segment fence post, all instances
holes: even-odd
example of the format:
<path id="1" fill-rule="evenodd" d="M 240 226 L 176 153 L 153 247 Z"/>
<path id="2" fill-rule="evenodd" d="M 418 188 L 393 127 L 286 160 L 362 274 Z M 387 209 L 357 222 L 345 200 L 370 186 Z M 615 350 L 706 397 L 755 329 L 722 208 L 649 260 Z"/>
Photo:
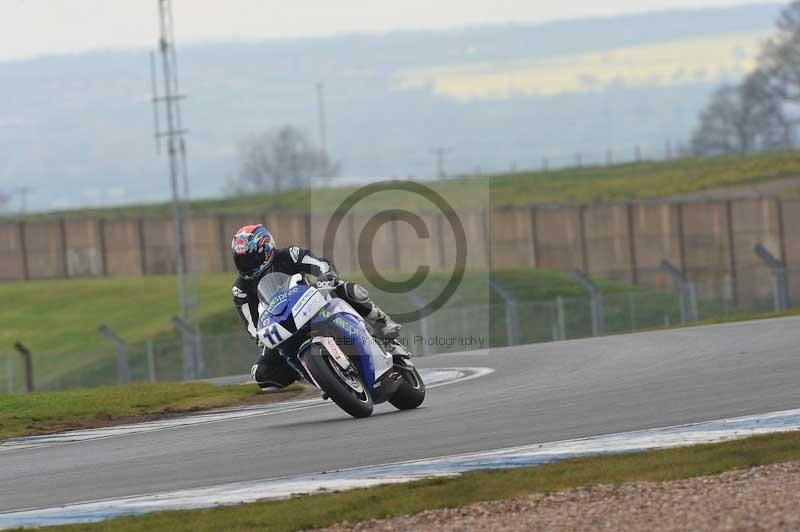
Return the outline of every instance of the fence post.
<path id="1" fill-rule="evenodd" d="M 13 355 L 7 355 L 7 360 L 6 364 L 7 368 L 7 393 L 13 393 L 14 384 L 13 371 Z"/>
<path id="2" fill-rule="evenodd" d="M 30 280 L 30 270 L 26 237 L 25 221 L 20 221 L 18 225 L 18 233 L 20 254 L 20 258 L 22 269 L 23 280 L 26 281 Z"/>
<path id="3" fill-rule="evenodd" d="M 139 259 L 141 274 L 143 276 L 147 275 L 147 248 L 146 243 L 145 228 L 144 226 L 145 222 L 144 218 L 139 218 L 137 221 L 138 245 L 139 253 Z"/>
<path id="4" fill-rule="evenodd" d="M 680 300 L 680 305 L 681 323 L 685 323 L 698 320 L 698 311 L 695 291 L 694 286 L 681 271 L 665 258 L 661 263 L 661 269 L 670 274 L 678 289 Z"/>
<path id="5" fill-rule="evenodd" d="M 628 248 L 631 272 L 631 278 L 634 285 L 638 285 L 639 283 L 638 261 L 636 239 L 636 231 L 634 207 L 633 203 L 628 203 L 626 208 Z"/>
<path id="6" fill-rule="evenodd" d="M 581 260 L 582 268 L 585 272 L 590 270 L 589 259 L 588 240 L 586 222 L 586 215 L 587 205 L 581 205 L 578 209 L 578 216 L 579 220 L 578 233 L 581 251 Z"/>
<path id="7" fill-rule="evenodd" d="M 693 321 L 697 321 L 700 319 L 697 298 L 696 286 L 694 283 L 690 282 L 687 287 L 688 289 L 688 294 L 689 314 Z"/>
<path id="8" fill-rule="evenodd" d="M 130 380 L 129 355 L 129 345 L 119 337 L 106 325 L 102 324 L 98 329 L 101 334 L 108 340 L 115 345 L 117 352 L 117 361 L 118 383 L 121 385 L 129 384 Z"/>
<path id="9" fill-rule="evenodd" d="M 738 268 L 736 258 L 736 246 L 734 226 L 733 207 L 733 200 L 727 200 L 725 205 L 726 213 L 727 239 L 727 243 L 729 255 L 729 265 L 732 284 L 732 299 L 735 306 L 739 305 L 738 286 Z"/>
<path id="10" fill-rule="evenodd" d="M 422 355 L 430 355 L 430 349 L 428 344 L 428 340 L 430 337 L 430 329 L 429 316 L 427 316 L 422 318 L 420 322 L 421 334 L 423 336 L 422 349 Z M 414 304 L 421 308 L 425 304 L 415 291 L 411 290 L 407 294 Z"/>
<path id="11" fill-rule="evenodd" d="M 171 320 L 174 327 L 181 333 L 183 348 L 183 366 L 184 380 L 191 380 L 203 378 L 205 375 L 205 366 L 202 348 L 202 337 L 198 330 L 180 318 L 176 316 Z"/>
<path id="12" fill-rule="evenodd" d="M 154 345 L 152 340 L 148 340 L 146 343 L 146 351 L 148 371 L 148 379 L 150 383 L 156 383 L 157 379 L 155 363 Z"/>
<path id="13" fill-rule="evenodd" d="M 504 300 L 506 311 L 506 333 L 508 346 L 519 345 L 519 320 L 517 304 L 511 293 L 494 280 L 488 279 L 488 285 Z"/>
<path id="14" fill-rule="evenodd" d="M 687 269 L 686 252 L 686 244 L 684 220 L 684 207 L 683 203 L 679 203 L 676 207 L 679 251 L 679 256 L 680 266 L 679 271 L 684 275 Z"/>
<path id="15" fill-rule="evenodd" d="M 447 266 L 447 258 L 445 244 L 444 229 L 445 215 L 441 213 L 436 216 L 437 245 L 438 249 L 439 266 L 444 270 Z M 357 260 L 353 263 L 357 265 Z"/>
<path id="16" fill-rule="evenodd" d="M 776 312 L 783 312 L 789 310 L 791 304 L 788 286 L 785 263 L 772 255 L 760 242 L 753 247 L 756 254 L 772 271 L 774 280 L 773 292 L 774 298 L 774 307 Z"/>
<path id="17" fill-rule="evenodd" d="M 313 238 L 312 231 L 312 216 L 310 211 L 303 214 L 305 238 L 306 244 L 309 248 L 314 247 L 312 242 Z"/>
<path id="18" fill-rule="evenodd" d="M 782 259 L 786 262 L 788 259 L 786 245 L 786 237 L 783 202 L 780 198 L 775 198 L 776 208 L 778 235 L 780 251 Z"/>
<path id="19" fill-rule="evenodd" d="M 591 300 L 592 328 L 592 334 L 596 337 L 604 334 L 605 319 L 604 316 L 604 300 L 602 292 L 598 285 L 592 281 L 586 273 L 578 270 L 571 274 L 575 280 L 590 294 Z"/>
<path id="20" fill-rule="evenodd" d="M 34 390 L 34 384 L 32 360 L 32 355 L 29 349 L 19 342 L 16 342 L 14 346 L 16 350 L 20 353 L 23 358 L 26 375 L 26 391 L 31 394 Z"/>
<path id="21" fill-rule="evenodd" d="M 66 227 L 66 220 L 62 217 L 58 223 L 61 246 L 61 261 L 64 274 L 63 278 L 68 279 L 70 276 L 68 254 L 68 243 Z"/>
<path id="22" fill-rule="evenodd" d="M 565 311 L 564 300 L 562 296 L 558 296 L 556 299 L 556 309 L 557 325 L 558 335 L 560 340 L 567 340 L 566 334 Z"/>
<path id="23" fill-rule="evenodd" d="M 631 331 L 637 330 L 638 323 L 636 313 L 636 305 L 635 296 L 634 292 L 628 292 L 627 294 L 630 317 Z"/>
<path id="24" fill-rule="evenodd" d="M 530 256 L 531 262 L 531 266 L 533 269 L 537 269 L 539 260 L 539 245 L 537 233 L 538 225 L 538 213 L 535 205 L 530 205 L 528 208 L 529 218 L 530 244 L 531 252 Z"/>
<path id="25" fill-rule="evenodd" d="M 490 270 L 492 269 L 492 248 L 491 227 L 490 210 L 484 210 L 481 214 L 483 240 L 485 244 L 486 261 L 485 264 L 486 268 Z"/>
<path id="26" fill-rule="evenodd" d="M 105 233 L 105 219 L 100 218 L 95 221 L 95 225 L 97 233 L 97 240 L 101 264 L 101 276 L 106 277 L 108 276 L 108 262 L 107 243 Z"/>

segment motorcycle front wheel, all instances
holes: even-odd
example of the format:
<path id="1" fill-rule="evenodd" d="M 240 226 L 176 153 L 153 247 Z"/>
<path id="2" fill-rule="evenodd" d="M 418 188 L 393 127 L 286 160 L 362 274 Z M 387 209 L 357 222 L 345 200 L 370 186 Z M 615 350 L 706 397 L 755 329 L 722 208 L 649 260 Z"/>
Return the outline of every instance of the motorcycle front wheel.
<path id="1" fill-rule="evenodd" d="M 354 367 L 349 372 L 339 366 L 325 348 L 319 345 L 314 345 L 304 357 L 307 368 L 319 386 L 340 408 L 355 418 L 362 418 L 369 417 L 373 410 L 373 401 L 369 391 L 364 385 Z"/>
<path id="2" fill-rule="evenodd" d="M 425 385 L 417 370 L 413 365 L 407 364 L 400 366 L 396 364 L 395 369 L 402 375 L 402 380 L 397 389 L 389 399 L 390 404 L 401 410 L 410 410 L 419 407 L 424 401 L 426 394 Z"/>

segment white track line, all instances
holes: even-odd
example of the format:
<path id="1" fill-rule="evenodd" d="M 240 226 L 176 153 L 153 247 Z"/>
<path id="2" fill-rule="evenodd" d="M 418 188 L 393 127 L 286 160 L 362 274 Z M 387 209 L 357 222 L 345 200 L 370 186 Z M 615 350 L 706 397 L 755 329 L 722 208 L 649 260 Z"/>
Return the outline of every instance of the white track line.
<path id="1" fill-rule="evenodd" d="M 405 482 L 431 477 L 456 475 L 470 470 L 531 466 L 575 457 L 628 452 L 724 441 L 762 434 L 800 430 L 800 409 L 684 425 L 541 444 L 350 469 L 317 474 L 258 481 L 239 482 L 215 486 L 80 503 L 56 507 L 0 513 L 0 528 L 94 522 L 120 516 L 167 510 L 201 508 L 282 498 L 298 494 L 308 494 L 322 489 L 337 490 Z"/>
<path id="2" fill-rule="evenodd" d="M 268 405 L 222 409 L 198 414 L 142 423 L 122 425 L 93 429 L 78 430 L 49 435 L 19 438 L 0 442 L 0 453 L 59 445 L 79 443 L 101 439 L 126 436 L 143 433 L 174 429 L 201 424 L 223 422 L 239 419 L 293 412 L 326 405 L 331 403 L 316 398 L 311 399 L 279 403 Z M 435 388 L 441 386 L 464 382 L 490 374 L 493 368 L 459 368 L 421 369 L 420 372 L 428 388 Z"/>

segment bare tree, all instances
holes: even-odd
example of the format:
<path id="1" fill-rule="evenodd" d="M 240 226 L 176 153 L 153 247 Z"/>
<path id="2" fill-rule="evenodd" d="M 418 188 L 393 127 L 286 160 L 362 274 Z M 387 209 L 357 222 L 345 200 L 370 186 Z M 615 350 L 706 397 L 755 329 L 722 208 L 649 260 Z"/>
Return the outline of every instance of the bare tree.
<path id="1" fill-rule="evenodd" d="M 783 101 L 796 104 L 800 103 L 800 1 L 796 0 L 783 9 L 777 22 L 777 34 L 766 42 L 759 61 L 760 69 L 766 74 L 770 90 Z"/>
<path id="2" fill-rule="evenodd" d="M 780 98 L 769 88 L 769 76 L 761 70 L 757 70 L 746 78 L 740 86 L 724 85 L 715 92 L 708 105 L 700 114 L 700 124 L 692 136 L 691 148 L 694 155 L 705 156 L 735 153 L 745 154 L 753 152 L 792 148 L 792 131 L 791 126 L 785 116 Z"/>
<path id="3" fill-rule="evenodd" d="M 264 192 L 278 192 L 303 188 L 309 178 L 331 178 L 337 176 L 339 171 L 339 164 L 331 161 L 327 154 L 313 145 L 303 132 L 291 126 L 285 126 L 278 129 L 250 136 L 242 141 L 239 146 L 240 158 L 239 179 L 236 185 L 239 192 L 257 191 Z"/>

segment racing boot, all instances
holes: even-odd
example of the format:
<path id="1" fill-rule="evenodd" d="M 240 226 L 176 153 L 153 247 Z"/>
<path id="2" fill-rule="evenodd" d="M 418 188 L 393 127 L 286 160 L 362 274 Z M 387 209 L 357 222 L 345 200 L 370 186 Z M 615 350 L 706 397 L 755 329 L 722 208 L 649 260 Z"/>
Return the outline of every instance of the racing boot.
<path id="1" fill-rule="evenodd" d="M 265 348 L 260 357 L 252 367 L 250 372 L 253 379 L 260 388 L 264 391 L 276 391 L 284 388 L 299 380 L 300 376 L 286 361 L 278 352 L 271 350 Z"/>
<path id="2" fill-rule="evenodd" d="M 378 305 L 373 302 L 371 310 L 364 318 L 376 332 L 379 337 L 390 340 L 395 339 L 399 336 L 401 325 L 393 321 Z"/>

